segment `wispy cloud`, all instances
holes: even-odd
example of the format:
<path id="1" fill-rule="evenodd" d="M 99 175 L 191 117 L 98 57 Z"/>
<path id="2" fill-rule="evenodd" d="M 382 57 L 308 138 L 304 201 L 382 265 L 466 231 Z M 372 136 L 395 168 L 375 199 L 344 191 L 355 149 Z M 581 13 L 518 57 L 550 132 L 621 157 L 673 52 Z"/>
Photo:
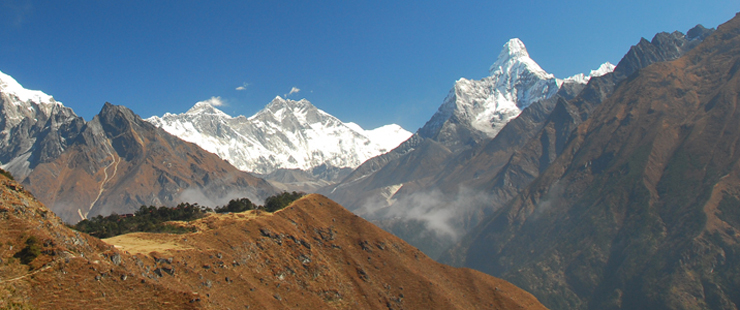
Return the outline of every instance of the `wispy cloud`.
<path id="1" fill-rule="evenodd" d="M 224 106 L 226 103 L 222 100 L 220 96 L 214 96 L 207 100 L 202 101 L 198 102 L 198 104 L 203 103 L 205 103 L 215 107 L 222 106 Z"/>
<path id="2" fill-rule="evenodd" d="M 240 86 L 236 87 L 236 90 L 239 91 L 245 90 L 250 84 L 245 82 Z"/>
<path id="3" fill-rule="evenodd" d="M 285 94 L 284 97 L 287 97 L 293 94 L 295 94 L 301 91 L 300 89 L 296 87 L 292 87 L 290 91 L 288 92 L 290 93 Z"/>

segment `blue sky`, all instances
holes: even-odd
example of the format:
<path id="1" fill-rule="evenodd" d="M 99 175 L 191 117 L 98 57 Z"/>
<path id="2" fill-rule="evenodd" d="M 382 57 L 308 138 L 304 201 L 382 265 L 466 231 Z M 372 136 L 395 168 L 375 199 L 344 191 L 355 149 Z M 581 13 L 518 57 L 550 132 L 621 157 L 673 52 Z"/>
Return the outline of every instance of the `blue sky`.
<path id="1" fill-rule="evenodd" d="M 699 23 L 713 28 L 733 17 L 740 8 L 738 0 L 682 1 L 376 1 L 91 1 L 78 0 L 60 1 L 1 0 L 0 5 L 0 70 L 10 75 L 27 88 L 43 90 L 89 121 L 106 101 L 128 107 L 143 117 L 184 112 L 197 102 L 219 95 L 226 104 L 220 108 L 231 115 L 252 115 L 276 96 L 288 94 L 294 87 L 300 90 L 291 99 L 305 98 L 341 120 L 355 122 L 368 129 L 394 122 L 413 132 L 424 124 L 433 114 L 458 78 L 484 78 L 506 40 L 517 37 L 523 40 L 531 56 L 543 69 L 561 78 L 594 69 L 607 60 L 616 64 L 625 52 L 642 37 L 651 38 L 657 32 L 678 30 L 684 32 Z"/>

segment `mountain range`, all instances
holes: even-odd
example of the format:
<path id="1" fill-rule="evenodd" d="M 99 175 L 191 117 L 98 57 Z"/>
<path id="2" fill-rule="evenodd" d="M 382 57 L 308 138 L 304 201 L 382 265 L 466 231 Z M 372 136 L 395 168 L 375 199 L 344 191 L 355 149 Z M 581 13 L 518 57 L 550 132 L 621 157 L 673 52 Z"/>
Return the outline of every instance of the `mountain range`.
<path id="1" fill-rule="evenodd" d="M 73 223 L 89 217 L 100 215 L 132 213 L 142 205 L 172 205 L 185 201 L 210 205 L 225 204 L 229 199 L 243 197 L 258 201 L 280 191 L 267 182 L 240 170 L 194 144 L 186 142 L 146 122 L 127 108 L 106 103 L 97 116 L 87 123 L 71 110 L 42 92 L 27 90 L 9 76 L 2 74 L 0 80 L 0 151 L 3 155 L 3 169 L 7 170 L 66 222 Z"/>
<path id="2" fill-rule="evenodd" d="M 294 170 L 293 174 L 302 174 L 317 184 L 313 188 L 329 184 L 340 180 L 352 170 L 368 159 L 391 150 L 410 137 L 411 133 L 397 125 L 393 124 L 367 131 L 353 123 L 345 123 L 333 116 L 317 108 L 305 99 L 297 101 L 282 98 L 278 96 L 263 109 L 250 117 L 240 116 L 232 117 L 219 110 L 209 101 L 200 102 L 183 114 L 166 114 L 161 117 L 154 116 L 146 120 L 151 123 L 184 140 L 195 143 L 205 149 L 218 155 L 243 171 L 248 171 L 282 183 L 307 183 L 284 177 L 287 171 Z"/>
<path id="3" fill-rule="evenodd" d="M 235 278 L 267 294 L 247 301 L 267 307 L 289 306 L 308 295 L 306 307 L 464 308 L 541 306 L 527 295 L 481 274 L 435 265 L 422 252 L 444 263 L 475 269 L 519 285 L 551 309 L 737 309 L 740 304 L 740 211 L 737 99 L 740 95 L 740 15 L 715 30 L 698 25 L 687 32 L 659 33 L 632 46 L 616 66 L 606 63 L 589 73 L 560 79 L 544 71 L 530 56 L 519 38 L 507 41 L 485 78 L 457 80 L 435 114 L 414 135 L 394 124 L 367 131 L 352 123 L 344 123 L 305 100 L 296 101 L 277 97 L 254 116 L 229 116 L 218 109 L 217 98 L 199 103 L 185 113 L 142 119 L 127 108 L 107 103 L 89 123 L 43 92 L 27 90 L 9 76 L 0 73 L 0 161 L 23 185 L 1 178 L 14 209 L 3 212 L 16 228 L 4 231 L 13 246 L 22 246 L 24 224 L 52 231 L 44 262 L 60 263 L 64 251 L 109 258 L 114 252 L 97 242 L 63 230 L 59 220 L 34 203 L 28 189 L 67 223 L 98 215 L 130 212 L 142 205 L 171 205 L 184 200 L 214 206 L 239 196 L 257 201 L 285 189 L 320 192 L 299 201 L 293 208 L 272 215 L 253 212 L 211 217 L 181 226 L 199 231 L 186 237 L 140 234 L 108 241 L 135 254 L 139 243 L 163 245 L 156 248 L 183 262 L 176 282 L 161 276 L 163 266 L 173 271 L 172 261 L 164 264 L 148 249 L 125 259 L 154 262 L 116 273 L 141 275 L 142 284 L 152 279 L 163 293 L 161 303 L 155 293 L 151 304 L 184 303 L 178 294 L 213 304 L 206 307 L 240 306 L 246 300 L 209 290 L 213 285 L 225 290 Z M 17 279 L 34 278 L 17 263 L 4 270 L 9 253 L 0 254 L 0 281 L 10 273 Z M 249 275 L 236 272 L 213 256 L 252 260 Z M 23 294 L 40 298 L 24 281 Z M 28 265 L 42 273 L 53 265 Z M 56 290 L 72 301 L 78 293 Z M 324 251 L 308 258 L 305 253 L 320 247 Z M 374 224 L 411 244 L 377 230 Z M 196 288 L 207 291 L 206 298 L 193 293 Z M 209 278 L 212 274 L 225 273 L 225 279 Z M 99 244 L 81 250 L 80 244 Z M 70 248 L 54 248 L 55 241 Z M 416 293 L 400 293 L 402 286 Z"/>

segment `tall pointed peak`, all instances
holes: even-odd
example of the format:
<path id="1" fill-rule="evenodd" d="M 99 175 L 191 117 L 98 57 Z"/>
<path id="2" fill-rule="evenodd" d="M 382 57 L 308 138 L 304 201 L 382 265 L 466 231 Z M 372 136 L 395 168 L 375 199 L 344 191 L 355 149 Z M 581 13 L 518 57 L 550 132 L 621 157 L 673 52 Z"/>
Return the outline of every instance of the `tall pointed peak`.
<path id="1" fill-rule="evenodd" d="M 526 48 L 524 44 L 520 39 L 516 38 L 511 38 L 508 42 L 504 44 L 502 50 L 501 50 L 495 63 L 490 67 L 490 71 L 492 72 L 499 68 L 503 67 L 513 62 L 518 62 L 524 60 L 530 59 Z"/>
<path id="2" fill-rule="evenodd" d="M 531 59 L 523 42 L 517 38 L 512 38 L 506 43 L 504 45 L 495 63 L 490 67 L 489 72 L 491 76 L 503 74 L 512 78 L 516 78 L 517 74 L 515 72 L 523 69 L 537 75 L 543 79 L 555 79 L 552 75 L 543 70 L 535 61 Z"/>
<path id="3" fill-rule="evenodd" d="M 504 45 L 499 55 L 499 59 L 504 58 L 510 59 L 515 58 L 526 57 L 530 57 L 523 42 L 518 38 L 512 38 L 506 43 Z"/>

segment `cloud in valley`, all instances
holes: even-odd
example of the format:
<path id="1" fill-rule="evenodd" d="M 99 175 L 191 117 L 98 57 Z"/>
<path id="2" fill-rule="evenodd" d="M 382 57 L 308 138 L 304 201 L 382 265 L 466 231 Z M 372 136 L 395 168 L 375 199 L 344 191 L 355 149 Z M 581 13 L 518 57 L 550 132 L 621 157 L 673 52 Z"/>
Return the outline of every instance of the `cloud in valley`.
<path id="1" fill-rule="evenodd" d="M 356 212 L 368 219 L 393 218 L 408 221 L 418 221 L 423 223 L 426 229 L 434 232 L 440 237 L 446 237 L 456 241 L 466 233 L 466 226 L 473 227 L 485 215 L 479 212 L 487 213 L 492 212 L 491 196 L 483 191 L 476 191 L 465 188 L 461 188 L 456 194 L 445 194 L 437 189 L 421 192 L 416 192 L 400 197 L 389 206 L 387 199 L 378 197 L 367 202 Z"/>

